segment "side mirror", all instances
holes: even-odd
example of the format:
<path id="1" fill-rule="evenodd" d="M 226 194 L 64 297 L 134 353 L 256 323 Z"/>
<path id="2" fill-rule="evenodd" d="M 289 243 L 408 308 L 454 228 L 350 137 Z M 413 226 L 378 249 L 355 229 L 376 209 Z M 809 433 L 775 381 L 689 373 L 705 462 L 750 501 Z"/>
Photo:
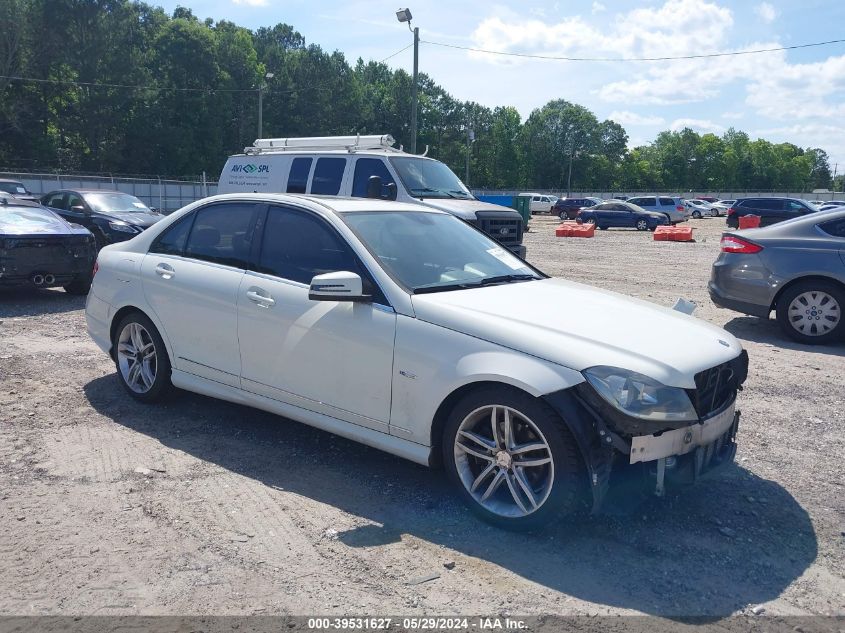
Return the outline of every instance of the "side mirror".
<path id="1" fill-rule="evenodd" d="M 314 276 L 310 284 L 309 293 L 309 299 L 316 301 L 336 301 L 369 302 L 373 297 L 363 294 L 362 279 L 358 274 L 346 271 L 340 271 Z"/>
<path id="2" fill-rule="evenodd" d="M 397 198 L 397 185 L 392 182 L 387 184 L 384 188 L 385 188 L 387 192 L 385 196 L 383 196 L 386 200 L 395 201 Z"/>
<path id="3" fill-rule="evenodd" d="M 78 213 L 86 213 L 86 209 L 84 206 L 80 205 L 75 205 L 70 207 L 70 211 Z"/>
<path id="4" fill-rule="evenodd" d="M 380 199 L 382 196 L 382 178 L 376 175 L 369 176 L 367 183 L 367 198 Z"/>

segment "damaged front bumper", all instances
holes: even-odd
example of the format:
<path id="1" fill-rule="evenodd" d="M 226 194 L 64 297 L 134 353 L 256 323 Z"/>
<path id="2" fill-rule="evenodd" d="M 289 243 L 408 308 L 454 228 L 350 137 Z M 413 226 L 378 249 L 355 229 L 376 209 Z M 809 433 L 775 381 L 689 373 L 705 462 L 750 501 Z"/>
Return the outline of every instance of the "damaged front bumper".
<path id="1" fill-rule="evenodd" d="M 600 511 L 614 489 L 619 489 L 624 496 L 634 493 L 662 496 L 668 487 L 688 485 L 696 482 L 700 478 L 734 462 L 736 451 L 736 436 L 741 414 L 736 408 L 736 398 L 703 420 L 677 428 L 655 432 L 624 436 L 614 430 L 592 405 L 593 398 L 584 393 L 588 386 L 547 395 L 544 399 L 558 411 L 577 441 L 587 469 L 592 497 L 592 512 Z"/>

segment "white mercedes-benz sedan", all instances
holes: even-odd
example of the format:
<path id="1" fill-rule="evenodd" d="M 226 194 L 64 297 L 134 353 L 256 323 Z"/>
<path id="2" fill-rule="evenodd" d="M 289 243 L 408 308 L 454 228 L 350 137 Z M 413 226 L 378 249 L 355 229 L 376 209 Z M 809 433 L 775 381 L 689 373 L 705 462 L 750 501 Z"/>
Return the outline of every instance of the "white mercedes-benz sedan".
<path id="1" fill-rule="evenodd" d="M 550 278 L 456 216 L 415 205 L 372 200 L 260 194 L 234 194 L 203 199 L 174 213 L 130 240 L 101 250 L 86 308 L 89 334 L 116 363 L 118 379 L 131 396 L 146 403 L 158 400 L 175 387 L 273 412 L 427 465 L 444 467 L 471 508 L 488 521 L 512 529 L 533 528 L 587 505 L 598 511 L 617 479 L 628 475 L 659 496 L 666 486 L 688 482 L 734 459 L 739 418 L 735 400 L 747 373 L 747 356 L 736 339 L 721 329 L 674 310 L 567 280 Z"/>

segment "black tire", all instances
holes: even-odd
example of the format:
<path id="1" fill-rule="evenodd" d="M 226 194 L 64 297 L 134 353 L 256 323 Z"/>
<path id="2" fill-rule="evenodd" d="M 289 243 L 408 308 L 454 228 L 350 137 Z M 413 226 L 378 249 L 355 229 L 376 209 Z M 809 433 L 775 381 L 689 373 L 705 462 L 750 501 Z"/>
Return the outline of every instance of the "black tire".
<path id="1" fill-rule="evenodd" d="M 845 291 L 839 286 L 834 283 L 821 280 L 807 280 L 795 284 L 787 288 L 777 300 L 776 317 L 781 328 L 787 336 L 801 343 L 808 344 L 824 344 L 845 339 Z M 828 296 L 828 300 L 820 296 L 822 302 L 827 302 L 831 299 L 837 303 L 839 307 L 834 311 L 838 316 L 838 321 L 829 331 L 818 334 L 805 334 L 792 324 L 795 315 L 790 313 L 790 306 L 794 300 L 804 293 L 823 293 Z M 816 325 L 810 325 L 817 331 L 823 330 L 823 324 L 820 320 Z M 810 312 L 815 306 L 809 304 L 807 308 Z M 825 307 L 821 302 L 819 307 Z"/>
<path id="2" fill-rule="evenodd" d="M 568 215 L 566 211 L 561 211 L 558 215 L 560 220 L 564 221 L 568 219 Z"/>
<path id="3" fill-rule="evenodd" d="M 509 530 L 517 531 L 534 530 L 548 525 L 556 517 L 563 514 L 571 515 L 580 509 L 585 477 L 581 457 L 575 441 L 565 424 L 554 410 L 542 401 L 514 388 L 502 385 L 479 388 L 464 396 L 452 410 L 444 429 L 442 450 L 443 462 L 449 478 L 457 488 L 461 496 L 475 514 L 491 524 Z M 484 507 L 472 495 L 463 482 L 457 462 L 455 440 L 461 425 L 470 414 L 484 407 L 493 405 L 511 408 L 530 420 L 543 435 L 551 456 L 551 466 L 540 467 L 552 472 L 550 488 L 538 508 L 526 515 L 515 517 L 502 516 Z M 476 460 L 476 468 L 485 462 L 468 456 L 467 461 L 463 467 L 465 476 L 475 476 L 474 471 L 466 471 L 471 459 Z M 504 488 L 494 493 L 508 496 Z M 512 472 L 512 467 L 505 472 Z"/>
<path id="4" fill-rule="evenodd" d="M 599 230 L 605 231 L 603 230 L 608 230 L 608 227 L 604 226 L 601 226 L 597 224 L 596 225 Z"/>
<path id="5" fill-rule="evenodd" d="M 674 225 L 674 224 L 671 220 L 670 216 L 666 214 L 664 214 L 666 218 L 670 225 Z"/>
<path id="6" fill-rule="evenodd" d="M 83 296 L 88 294 L 91 286 L 92 280 L 90 276 L 80 278 L 76 278 L 70 283 L 63 286 L 66 293 L 73 295 L 79 295 Z"/>
<path id="7" fill-rule="evenodd" d="M 115 329 L 112 344 L 112 353 L 116 368 L 118 380 L 127 392 L 136 400 L 147 403 L 162 401 L 172 389 L 171 376 L 171 366 L 165 345 L 157 329 L 151 320 L 141 312 L 132 312 L 124 317 Z M 156 367 L 155 378 L 152 385 L 146 392 L 140 393 L 132 389 L 123 376 L 118 357 L 118 342 L 122 331 L 131 323 L 136 323 L 142 326 L 148 333 L 153 343 L 156 357 Z"/>
<path id="8" fill-rule="evenodd" d="M 692 217 L 695 219 L 700 219 L 703 217 L 702 216 L 701 212 L 696 210 L 692 212 Z"/>
<path id="9" fill-rule="evenodd" d="M 586 220 L 586 223 L 591 224 L 597 224 L 597 222 L 595 217 L 591 217 Z"/>
<path id="10" fill-rule="evenodd" d="M 635 228 L 639 231 L 646 231 L 650 228 L 649 227 L 647 220 L 642 219 L 637 221 Z"/>

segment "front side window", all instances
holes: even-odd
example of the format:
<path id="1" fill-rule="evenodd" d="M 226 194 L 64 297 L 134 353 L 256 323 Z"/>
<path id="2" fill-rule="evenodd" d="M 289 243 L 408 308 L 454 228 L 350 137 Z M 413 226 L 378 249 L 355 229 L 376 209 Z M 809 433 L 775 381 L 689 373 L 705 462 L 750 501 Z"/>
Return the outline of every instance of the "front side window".
<path id="1" fill-rule="evenodd" d="M 309 285 L 314 276 L 331 272 L 345 271 L 361 273 L 356 259 L 346 243 L 329 227 L 321 220 L 305 212 L 278 207 L 270 207 L 265 225 L 257 271 Z"/>
<path id="2" fill-rule="evenodd" d="M 469 191 L 453 172 L 444 164 L 436 160 L 413 157 L 391 157 L 390 161 L 411 196 L 419 198 L 449 198 L 472 199 L 472 195 Z M 540 196 L 533 196 L 532 201 L 539 202 Z"/>
<path id="3" fill-rule="evenodd" d="M 358 212 L 342 214 L 343 219 L 388 273 L 400 284 L 415 293 L 443 291 L 495 283 L 508 283 L 542 278 L 539 274 L 500 245 L 453 215 L 415 211 L 411 212 Z"/>
<path id="4" fill-rule="evenodd" d="M 347 158 L 320 158 L 317 161 L 311 185 L 311 194 L 333 195 L 333 196 L 339 193 L 343 176 L 345 170 Z"/>
<path id="5" fill-rule="evenodd" d="M 185 247 L 185 256 L 192 258 L 245 269 L 248 265 L 256 208 L 255 204 L 236 203 L 232 204 L 216 204 L 203 208 L 196 212 L 196 216 Z"/>
<path id="6" fill-rule="evenodd" d="M 377 176 L 381 179 L 383 188 L 388 185 L 396 182 L 384 163 L 382 159 L 364 158 L 359 158 L 356 162 L 354 171 L 352 191 L 351 195 L 354 197 L 367 197 L 368 187 L 370 177 Z"/>
<path id="7" fill-rule="evenodd" d="M 83 200 L 79 195 L 74 193 L 69 193 L 67 200 L 67 208 L 72 210 L 75 207 L 85 207 L 85 204 Z"/>
<path id="8" fill-rule="evenodd" d="M 306 193 L 306 188 L 309 174 L 311 169 L 312 159 L 307 157 L 298 157 L 292 161 L 287 184 L 287 193 Z"/>
<path id="9" fill-rule="evenodd" d="M 49 207 L 57 209 L 67 209 L 65 202 L 65 193 L 55 193 L 50 195 L 45 199 L 44 204 Z"/>

